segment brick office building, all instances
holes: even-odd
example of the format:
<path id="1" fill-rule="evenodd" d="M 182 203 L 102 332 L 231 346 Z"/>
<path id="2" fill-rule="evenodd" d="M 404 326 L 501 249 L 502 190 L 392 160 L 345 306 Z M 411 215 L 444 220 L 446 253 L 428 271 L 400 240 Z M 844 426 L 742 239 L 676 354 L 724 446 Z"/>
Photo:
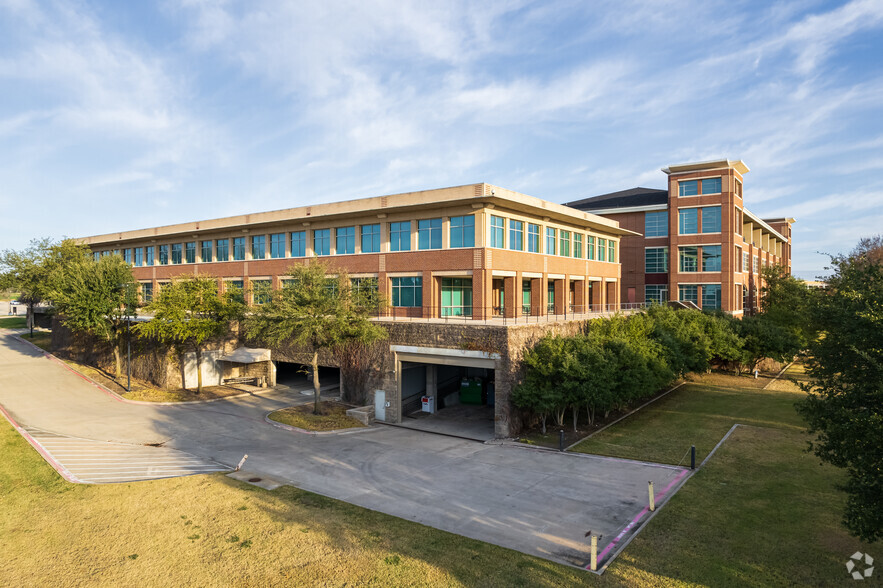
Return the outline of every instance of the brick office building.
<path id="1" fill-rule="evenodd" d="M 495 383 L 493 412 L 497 436 L 508 436 L 511 422 L 508 395 L 520 349 L 510 349 L 510 341 L 522 341 L 510 330 L 538 331 L 537 322 L 553 325 L 620 308 L 620 239 L 637 233 L 619 227 L 619 222 L 484 183 L 303 207 L 95 236 L 83 239 L 96 256 L 118 254 L 131 263 L 143 299 L 147 301 L 171 278 L 185 274 L 215 275 L 221 289 L 233 285 L 250 293 L 278 287 L 288 267 L 318 259 L 347 271 L 352 279 L 373 278 L 392 305 L 377 320 L 397 322 L 390 338 L 381 403 L 375 402 L 379 417 L 398 423 L 413 407 L 413 398 L 437 393 L 448 382 L 472 373 Z M 464 340 L 495 340 L 495 351 L 464 349 Z"/>
<path id="2" fill-rule="evenodd" d="M 642 234 L 623 238 L 621 244 L 622 279 L 621 300 L 630 303 L 676 301 L 692 302 L 701 308 L 719 308 L 736 315 L 756 310 L 762 281 L 759 270 L 764 266 L 781 265 L 791 271 L 791 218 L 761 219 L 746 208 L 743 199 L 743 177 L 750 169 L 741 161 L 719 160 L 668 166 L 662 170 L 668 177 L 668 190 L 636 188 L 566 203 L 572 207 L 618 221 L 622 227 Z"/>

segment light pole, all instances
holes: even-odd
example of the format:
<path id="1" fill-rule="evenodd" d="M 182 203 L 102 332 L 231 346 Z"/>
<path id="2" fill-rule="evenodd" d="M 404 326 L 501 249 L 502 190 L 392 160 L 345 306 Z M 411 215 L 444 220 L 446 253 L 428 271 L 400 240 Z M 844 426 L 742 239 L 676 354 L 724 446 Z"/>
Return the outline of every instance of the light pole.
<path id="1" fill-rule="evenodd" d="M 130 316 L 128 304 L 126 309 L 127 329 L 127 392 L 131 392 L 131 351 Z"/>

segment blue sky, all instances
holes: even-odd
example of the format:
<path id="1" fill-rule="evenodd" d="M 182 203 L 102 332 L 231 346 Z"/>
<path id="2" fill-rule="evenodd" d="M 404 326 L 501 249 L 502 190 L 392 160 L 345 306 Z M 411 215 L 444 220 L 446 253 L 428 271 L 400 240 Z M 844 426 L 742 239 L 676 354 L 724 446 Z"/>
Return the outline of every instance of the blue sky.
<path id="1" fill-rule="evenodd" d="M 871 0 L 846 2 L 584 1 L 500 2 L 304 2 L 179 0 L 131 2 L 0 0 L 0 249 L 24 247 L 32 237 L 81 236 L 249 212 L 484 181 L 560 203 L 633 186 L 665 187 L 664 165 L 719 158 L 742 159 L 752 170 L 745 178 L 746 206 L 763 217 L 795 216 L 794 272 L 808 278 L 821 272 L 828 254 L 850 250 L 860 237 L 883 232 L 883 1 Z"/>

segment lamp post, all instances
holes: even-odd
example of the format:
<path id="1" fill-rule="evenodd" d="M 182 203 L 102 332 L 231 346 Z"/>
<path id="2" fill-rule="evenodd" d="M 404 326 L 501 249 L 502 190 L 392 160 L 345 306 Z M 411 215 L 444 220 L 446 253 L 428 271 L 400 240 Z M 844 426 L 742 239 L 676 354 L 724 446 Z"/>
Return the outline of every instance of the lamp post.
<path id="1" fill-rule="evenodd" d="M 131 322 L 128 304 L 126 309 L 127 329 L 127 392 L 131 392 L 131 345 L 130 322 Z"/>

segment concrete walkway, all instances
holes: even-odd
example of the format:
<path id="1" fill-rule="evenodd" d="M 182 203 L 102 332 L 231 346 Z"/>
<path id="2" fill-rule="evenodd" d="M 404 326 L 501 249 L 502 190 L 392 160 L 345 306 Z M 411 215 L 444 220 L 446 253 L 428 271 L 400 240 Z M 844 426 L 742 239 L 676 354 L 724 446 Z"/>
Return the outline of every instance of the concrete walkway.
<path id="1" fill-rule="evenodd" d="M 404 429 L 378 426 L 357 434 L 337 436 L 302 435 L 268 425 L 263 419 L 267 412 L 305 400 L 296 392 L 230 399 L 207 404 L 180 406 L 148 406 L 128 404 L 113 398 L 8 333 L 0 336 L 0 404 L 21 425 L 57 434 L 104 442 L 135 444 L 156 443 L 213 462 L 233 466 L 248 453 L 247 471 L 285 481 L 303 489 L 466 536 L 568 564 L 586 567 L 589 561 L 587 531 L 602 535 L 601 552 L 625 529 L 618 542 L 626 540 L 646 512 L 648 480 L 655 482 L 658 506 L 674 492 L 686 473 L 680 468 L 613 459 L 479 443 Z M 608 548 L 605 559 L 615 552 Z"/>

